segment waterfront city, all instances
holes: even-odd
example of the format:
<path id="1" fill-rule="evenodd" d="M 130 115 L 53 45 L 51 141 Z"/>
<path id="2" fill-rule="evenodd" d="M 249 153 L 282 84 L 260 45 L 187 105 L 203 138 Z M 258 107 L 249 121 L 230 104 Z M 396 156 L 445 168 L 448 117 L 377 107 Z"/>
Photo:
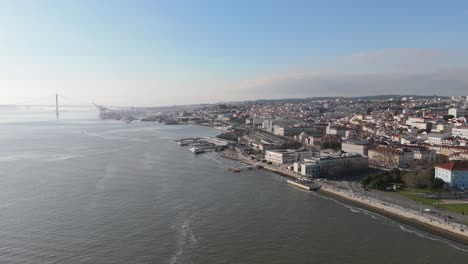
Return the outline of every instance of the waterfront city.
<path id="1" fill-rule="evenodd" d="M 121 1 L 103 0 L 0 0 L 0 264 L 125 264 L 322 264 L 468 263 L 468 26 L 468 1 L 395 0 L 391 1 L 245 0 L 218 1 L 156 0 Z"/>

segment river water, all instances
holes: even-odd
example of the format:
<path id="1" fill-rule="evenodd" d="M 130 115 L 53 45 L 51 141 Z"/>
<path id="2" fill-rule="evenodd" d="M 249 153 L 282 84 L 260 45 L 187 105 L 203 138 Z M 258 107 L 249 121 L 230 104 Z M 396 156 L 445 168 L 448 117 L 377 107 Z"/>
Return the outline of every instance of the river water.
<path id="1" fill-rule="evenodd" d="M 217 153 L 193 154 L 186 148 L 180 147 L 172 140 L 182 137 L 213 136 L 219 132 L 207 128 L 188 126 L 166 126 L 155 123 L 100 121 L 94 109 L 71 109 L 63 112 L 61 121 L 55 121 L 53 109 L 23 109 L 3 107 L 0 112 L 0 263 L 442 263 L 467 263 L 468 248 L 445 239 L 328 198 L 291 187 L 280 176 L 264 171 L 229 172 L 226 168 L 237 163 L 220 157 Z"/>

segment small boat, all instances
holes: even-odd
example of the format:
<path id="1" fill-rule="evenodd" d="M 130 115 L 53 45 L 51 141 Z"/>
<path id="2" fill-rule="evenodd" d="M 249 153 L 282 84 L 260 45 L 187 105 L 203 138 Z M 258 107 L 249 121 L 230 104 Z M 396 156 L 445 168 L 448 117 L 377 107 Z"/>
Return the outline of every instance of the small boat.
<path id="1" fill-rule="evenodd" d="M 229 171 L 234 172 L 240 172 L 241 171 L 240 168 L 235 167 L 232 167 L 228 168 Z"/>
<path id="2" fill-rule="evenodd" d="M 132 116 L 128 115 L 124 115 L 121 119 L 121 121 L 122 121 L 128 124 L 135 120 L 136 120 L 136 118 Z"/>
<path id="3" fill-rule="evenodd" d="M 200 154 L 206 152 L 202 149 L 197 147 L 192 147 L 188 149 L 195 154 Z"/>

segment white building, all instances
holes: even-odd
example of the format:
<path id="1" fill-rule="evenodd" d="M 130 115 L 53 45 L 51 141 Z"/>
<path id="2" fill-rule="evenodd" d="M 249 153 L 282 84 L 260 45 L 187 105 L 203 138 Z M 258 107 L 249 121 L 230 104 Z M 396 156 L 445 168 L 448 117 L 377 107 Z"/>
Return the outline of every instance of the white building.
<path id="1" fill-rule="evenodd" d="M 446 133 L 433 132 L 429 133 L 427 137 L 428 137 L 427 142 L 428 143 L 431 145 L 442 145 L 442 141 L 450 137 L 450 134 Z"/>
<path id="2" fill-rule="evenodd" d="M 464 117 L 466 114 L 466 110 L 462 108 L 450 108 L 448 112 L 449 115 L 453 115 L 455 118 Z"/>
<path id="3" fill-rule="evenodd" d="M 468 162 L 460 162 L 454 161 L 452 162 L 446 163 L 435 167 L 435 177 L 443 180 L 449 187 L 454 188 L 468 188 Z"/>
<path id="4" fill-rule="evenodd" d="M 266 130 L 267 131 L 272 132 L 273 130 L 273 120 L 267 119 L 262 122 L 262 129 Z"/>
<path id="5" fill-rule="evenodd" d="M 342 151 L 349 153 L 358 154 L 363 156 L 367 156 L 368 154 L 368 149 L 367 142 L 363 142 L 343 142 L 342 145 Z"/>
<path id="6" fill-rule="evenodd" d="M 452 134 L 453 136 L 457 136 L 463 138 L 468 139 L 468 127 L 464 126 L 466 127 L 452 128 Z"/>
<path id="7" fill-rule="evenodd" d="M 428 127 L 428 120 L 424 118 L 416 117 L 409 117 L 406 122 L 406 125 L 412 128 L 423 129 L 427 129 Z"/>
<path id="8" fill-rule="evenodd" d="M 326 155 L 319 158 L 305 159 L 301 162 L 294 162 L 294 171 L 299 173 L 305 176 L 305 175 L 313 177 L 323 177 L 328 175 L 332 175 L 341 174 L 344 172 L 350 172 L 368 169 L 369 165 L 368 158 L 357 154 L 351 154 L 347 153 L 347 154 L 330 155 Z"/>
<path id="9" fill-rule="evenodd" d="M 337 135 L 341 137 L 345 137 L 346 135 L 346 130 L 345 128 L 329 125 L 326 129 L 326 134 L 331 135 Z"/>
<path id="10" fill-rule="evenodd" d="M 265 153 L 265 158 L 266 160 L 275 164 L 293 164 L 294 162 L 301 161 L 305 159 L 309 159 L 312 158 L 312 152 L 307 150 L 302 149 L 300 150 L 287 149 L 285 150 L 267 150 Z"/>
<path id="11" fill-rule="evenodd" d="M 314 126 L 292 126 L 274 125 L 273 128 L 273 134 L 285 137 L 290 137 L 298 135 L 303 132 L 313 134 L 317 134 L 319 130 L 318 127 Z"/>

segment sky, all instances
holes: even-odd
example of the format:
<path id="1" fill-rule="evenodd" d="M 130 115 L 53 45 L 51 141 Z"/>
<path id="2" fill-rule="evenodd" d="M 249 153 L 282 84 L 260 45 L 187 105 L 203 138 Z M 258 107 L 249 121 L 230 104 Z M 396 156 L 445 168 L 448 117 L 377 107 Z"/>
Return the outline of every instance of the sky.
<path id="1" fill-rule="evenodd" d="M 388 94 L 468 95 L 468 1 L 417 1 L 391 1 L 237 0 L 228 1 L 204 0 L 151 0 L 0 0 L 0 105 L 53 100 L 52 94 L 58 93 L 70 98 L 70 103 L 83 104 L 94 102 L 104 105 L 143 106 L 208 103 L 257 99 Z"/>

